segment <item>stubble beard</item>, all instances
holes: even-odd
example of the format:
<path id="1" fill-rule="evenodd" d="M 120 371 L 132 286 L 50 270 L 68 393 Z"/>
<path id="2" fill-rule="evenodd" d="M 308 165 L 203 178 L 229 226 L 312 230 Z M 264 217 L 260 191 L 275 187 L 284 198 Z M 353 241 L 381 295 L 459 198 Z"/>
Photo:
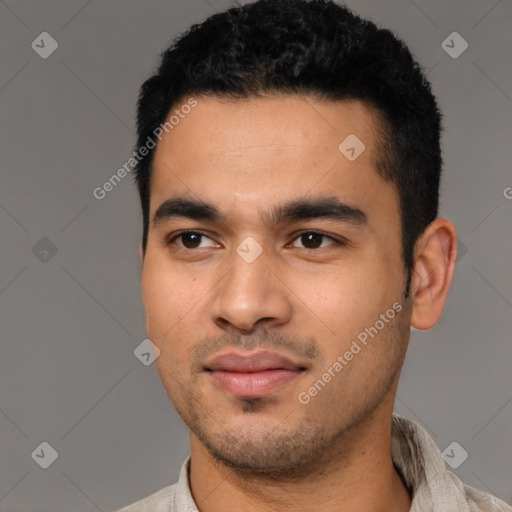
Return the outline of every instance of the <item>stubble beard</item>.
<path id="1" fill-rule="evenodd" d="M 241 478 L 250 477 L 257 480 L 282 482 L 287 481 L 298 481 L 306 477 L 310 480 L 325 473 L 329 467 L 345 463 L 352 455 L 352 448 L 360 435 L 360 429 L 371 422 L 376 412 L 387 398 L 394 398 L 407 346 L 406 331 L 409 327 L 408 314 L 405 310 L 397 323 L 386 333 L 380 333 L 386 338 L 378 341 L 388 352 L 387 368 L 385 374 L 379 376 L 375 374 L 371 388 L 363 387 L 364 395 L 352 402 L 352 408 L 343 410 L 343 394 L 337 405 L 335 395 L 331 402 L 331 413 L 326 421 L 325 411 L 314 408 L 316 397 L 307 405 L 292 404 L 289 412 L 283 411 L 282 418 L 271 428 L 258 428 L 258 416 L 270 407 L 275 411 L 276 397 L 239 399 L 240 412 L 248 418 L 245 427 L 230 430 L 222 426 L 222 418 L 217 418 L 199 392 L 198 380 L 201 376 L 195 375 L 187 386 L 178 386 L 181 390 L 188 389 L 187 397 L 169 395 L 178 413 L 190 430 L 202 443 L 214 461 Z M 302 421 L 293 421 L 297 413 L 304 415 Z M 350 380 L 357 378 L 354 371 Z M 251 424 L 252 414 L 256 420 Z M 309 413 L 306 407 L 313 406 Z"/>
<path id="2" fill-rule="evenodd" d="M 320 410 L 305 415 L 303 421 L 292 423 L 296 410 L 284 415 L 276 427 L 265 430 L 257 427 L 257 418 L 252 425 L 250 414 L 258 415 L 258 411 L 264 411 L 267 406 L 266 398 L 256 399 L 240 399 L 240 410 L 247 418 L 246 429 L 227 430 L 221 426 L 219 421 L 201 407 L 181 407 L 180 403 L 175 403 L 176 409 L 190 430 L 202 443 L 208 451 L 214 462 L 225 466 L 241 477 L 250 477 L 264 481 L 296 481 L 307 477 L 311 479 L 315 474 L 321 475 L 332 464 L 343 464 L 351 455 L 354 437 L 361 426 L 367 424 L 390 391 L 395 389 L 401 365 L 397 365 L 389 375 L 388 381 L 380 382 L 372 396 L 364 398 L 349 414 L 342 410 L 333 417 L 329 417 L 332 427 L 322 420 Z M 201 398 L 196 396 L 188 404 L 202 404 Z M 300 413 L 306 406 L 296 403 Z"/>

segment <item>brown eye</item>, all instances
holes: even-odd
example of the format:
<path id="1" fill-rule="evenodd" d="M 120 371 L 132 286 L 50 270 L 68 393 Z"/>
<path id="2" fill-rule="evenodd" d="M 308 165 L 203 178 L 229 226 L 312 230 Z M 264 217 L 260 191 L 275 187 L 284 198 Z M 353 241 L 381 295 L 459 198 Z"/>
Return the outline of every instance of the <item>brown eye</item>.
<path id="1" fill-rule="evenodd" d="M 307 231 L 300 234 L 295 240 L 299 240 L 305 249 L 317 249 L 338 243 L 333 238 L 320 232 L 311 231 Z M 332 243 L 323 244 L 321 243 L 325 240 L 330 240 Z"/>
<path id="2" fill-rule="evenodd" d="M 197 248 L 200 244 L 201 243 L 202 235 L 195 233 L 191 232 L 193 233 L 186 233 L 182 234 L 179 238 L 181 238 L 183 244 L 186 248 L 191 249 Z"/>
<path id="3" fill-rule="evenodd" d="M 320 247 L 321 245 L 322 240 L 324 237 L 323 235 L 316 233 L 307 233 L 301 235 L 300 239 L 303 244 L 306 248 L 314 249 Z"/>
<path id="4" fill-rule="evenodd" d="M 199 232 L 193 231 L 186 231 L 172 237 L 168 240 L 167 245 L 176 244 L 178 248 L 191 250 L 199 248 L 210 247 L 216 244 L 212 241 L 212 244 L 205 244 L 204 240 L 211 240 L 211 239 L 204 234 Z M 181 239 L 181 243 L 176 242 Z"/>

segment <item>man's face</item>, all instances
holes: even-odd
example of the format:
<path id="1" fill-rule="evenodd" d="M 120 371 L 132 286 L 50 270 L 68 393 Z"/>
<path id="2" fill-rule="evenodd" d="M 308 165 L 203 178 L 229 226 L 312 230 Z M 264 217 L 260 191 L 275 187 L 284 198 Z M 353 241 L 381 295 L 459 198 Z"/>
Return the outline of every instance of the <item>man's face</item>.
<path id="1" fill-rule="evenodd" d="M 373 112 L 357 101 L 321 102 L 310 97 L 274 96 L 262 99 L 224 101 L 211 97 L 197 97 L 197 106 L 158 143 L 154 159 L 151 189 L 149 234 L 142 275 L 142 290 L 149 336 L 162 352 L 156 363 L 166 391 L 188 427 L 216 459 L 253 473 L 290 474 L 308 466 L 333 449 L 335 441 L 384 405 L 390 409 L 409 335 L 410 308 L 403 301 L 405 274 L 401 257 L 401 233 L 398 195 L 394 185 L 383 180 L 376 171 L 376 126 Z M 206 212 L 184 202 L 162 203 L 176 198 L 210 205 Z M 353 136 L 338 148 L 351 133 L 365 145 L 365 151 Z M 284 208 L 294 201 L 296 208 Z M 158 222 L 152 223 L 158 209 Z"/>

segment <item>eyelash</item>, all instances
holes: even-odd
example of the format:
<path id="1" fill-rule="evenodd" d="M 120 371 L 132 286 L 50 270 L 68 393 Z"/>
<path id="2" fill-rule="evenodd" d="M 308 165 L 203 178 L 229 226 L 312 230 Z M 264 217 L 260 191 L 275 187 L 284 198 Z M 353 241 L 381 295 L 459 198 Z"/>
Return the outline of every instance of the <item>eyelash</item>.
<path id="1" fill-rule="evenodd" d="M 294 237 L 292 241 L 296 240 L 305 234 L 312 234 L 321 236 L 328 239 L 334 242 L 327 247 L 336 246 L 344 246 L 348 244 L 344 241 L 336 239 L 329 235 L 320 231 L 310 230 L 305 230 L 300 232 Z M 208 235 L 200 231 L 192 230 L 186 230 L 172 235 L 168 237 L 165 242 L 165 246 L 170 246 L 175 244 L 175 240 L 187 234 L 193 234 L 211 239 Z M 312 248 L 305 248 L 302 250 L 309 251 L 318 251 L 321 249 L 326 249 L 326 247 L 319 247 L 321 248 L 310 249 Z M 193 251 L 197 249 L 190 249 L 177 246 L 178 250 L 187 251 Z"/>

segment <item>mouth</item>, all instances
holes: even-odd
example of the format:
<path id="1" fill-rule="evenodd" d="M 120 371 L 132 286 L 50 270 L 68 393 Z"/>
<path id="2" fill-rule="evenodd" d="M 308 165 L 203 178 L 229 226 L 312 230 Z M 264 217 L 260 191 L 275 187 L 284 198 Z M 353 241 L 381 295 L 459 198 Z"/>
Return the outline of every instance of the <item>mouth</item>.
<path id="1" fill-rule="evenodd" d="M 209 375 L 214 385 L 238 397 L 253 398 L 266 396 L 298 377 L 307 369 L 304 365 L 297 363 L 286 357 L 275 353 L 264 351 L 257 351 L 252 353 L 229 352 L 216 357 L 206 364 L 204 369 Z"/>

